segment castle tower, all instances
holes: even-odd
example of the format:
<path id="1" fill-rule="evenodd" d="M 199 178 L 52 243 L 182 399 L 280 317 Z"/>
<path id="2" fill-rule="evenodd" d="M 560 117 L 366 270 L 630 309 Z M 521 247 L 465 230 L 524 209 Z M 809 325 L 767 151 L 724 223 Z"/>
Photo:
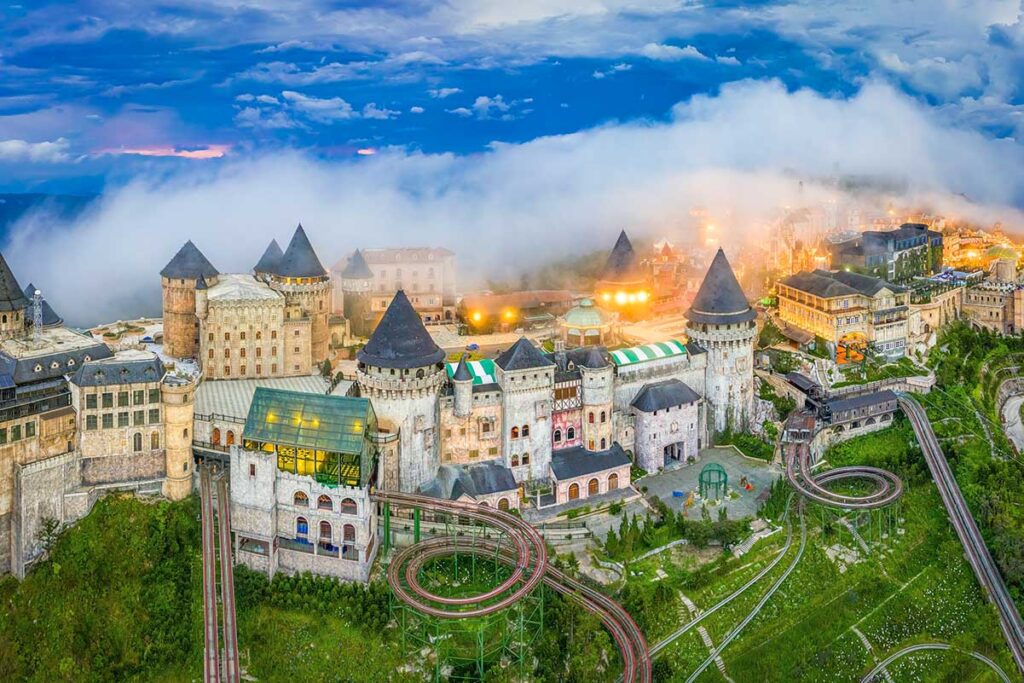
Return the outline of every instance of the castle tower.
<path id="1" fill-rule="evenodd" d="M 206 320 L 208 308 L 208 286 L 204 277 L 201 274 L 199 278 L 196 282 L 195 289 L 195 296 L 196 316 L 198 320 L 202 321 Z"/>
<path id="2" fill-rule="evenodd" d="M 553 406 L 555 363 L 543 354 L 526 337 L 521 337 L 515 344 L 495 359 L 496 382 L 502 387 L 503 433 L 503 452 L 506 466 L 510 467 L 514 455 L 521 464 L 512 470 L 517 482 L 526 479 L 543 479 L 547 477 L 552 453 L 552 434 L 551 419 Z"/>
<path id="3" fill-rule="evenodd" d="M 709 418 L 708 431 L 713 434 L 727 429 L 740 430 L 747 428 L 753 407 L 753 346 L 757 331 L 755 320 L 757 314 L 750 306 L 721 247 L 716 254 L 686 316 L 688 337 L 707 351 L 708 355 L 705 383 L 705 395 Z"/>
<path id="4" fill-rule="evenodd" d="M 356 379 L 361 395 L 370 399 L 381 425 L 389 423 L 399 432 L 397 457 L 388 457 L 390 450 L 383 450 L 380 485 L 384 489 L 412 492 L 435 476 L 439 465 L 437 422 L 437 402 L 439 393 L 446 380 L 444 364 L 445 354 L 434 342 L 404 292 L 399 290 L 366 345 L 357 355 L 358 362 Z M 393 435 L 381 433 L 376 440 L 386 440 Z"/>
<path id="5" fill-rule="evenodd" d="M 0 339 L 8 339 L 22 336 L 25 332 L 28 323 L 26 319 L 31 304 L 20 286 L 2 254 L 0 254 Z"/>
<path id="6" fill-rule="evenodd" d="M 196 356 L 199 348 L 198 344 L 199 324 L 196 315 L 196 295 L 195 290 L 198 279 L 203 278 L 209 286 L 216 283 L 219 273 L 190 239 L 185 243 L 160 273 L 162 282 L 163 308 L 164 348 L 167 354 L 179 358 L 187 358 Z"/>
<path id="7" fill-rule="evenodd" d="M 265 279 L 275 272 L 279 265 L 284 255 L 276 239 L 272 239 L 265 251 L 253 269 L 254 273 L 257 278 Z"/>
<path id="8" fill-rule="evenodd" d="M 299 224 L 287 248 L 269 277 L 270 286 L 285 296 L 286 319 L 308 319 L 310 323 L 310 352 L 312 364 L 315 365 L 328 358 L 329 328 L 329 317 L 331 313 L 331 286 L 328 271 L 324 269 L 307 237 L 303 227 Z"/>
<path id="9" fill-rule="evenodd" d="M 195 382 L 168 375 L 160 386 L 165 417 L 165 458 L 166 474 L 163 486 L 163 495 L 171 500 L 180 500 L 188 496 L 191 491 L 194 466 L 192 452 Z"/>
<path id="10" fill-rule="evenodd" d="M 606 310 L 618 312 L 624 320 L 638 320 L 644 318 L 648 312 L 651 298 L 650 286 L 628 236 L 623 229 L 608 257 L 600 281 L 597 282 L 595 295 L 600 306 Z"/>
<path id="11" fill-rule="evenodd" d="M 343 297 L 341 304 L 344 317 L 349 321 L 351 334 L 360 337 L 368 337 L 372 330 L 373 316 L 371 308 L 371 290 L 373 274 L 360 250 L 356 250 L 351 257 L 341 273 L 341 286 Z"/>
<path id="12" fill-rule="evenodd" d="M 454 398 L 454 412 L 457 417 L 466 417 L 472 412 L 472 389 L 473 377 L 468 368 L 465 353 L 460 359 L 458 366 L 453 374 L 452 379 Z"/>
<path id="13" fill-rule="evenodd" d="M 593 451 L 605 450 L 610 447 L 613 440 L 613 427 L 612 422 L 614 369 L 598 348 L 591 348 L 579 366 L 582 378 L 582 420 L 583 444 L 586 449 Z"/>

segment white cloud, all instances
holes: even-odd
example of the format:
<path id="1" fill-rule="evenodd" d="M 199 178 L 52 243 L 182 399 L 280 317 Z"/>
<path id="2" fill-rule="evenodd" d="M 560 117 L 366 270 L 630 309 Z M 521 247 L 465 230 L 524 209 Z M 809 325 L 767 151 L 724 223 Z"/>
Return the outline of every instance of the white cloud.
<path id="1" fill-rule="evenodd" d="M 425 109 L 423 107 L 419 106 L 413 106 L 409 108 L 409 112 L 415 114 L 420 114 L 424 113 Z"/>
<path id="2" fill-rule="evenodd" d="M 330 62 L 307 69 L 294 63 L 281 61 L 263 62 L 254 65 L 237 74 L 233 79 L 272 83 L 278 83 L 290 86 L 306 86 L 316 84 L 392 77 L 400 73 L 406 78 L 411 78 L 416 69 L 427 67 L 444 65 L 446 61 L 426 51 L 417 50 L 393 54 L 379 60 L 358 60 L 347 62 Z"/>
<path id="3" fill-rule="evenodd" d="M 354 118 L 358 116 L 354 111 L 350 103 L 340 97 L 320 98 L 310 96 L 294 91 L 282 91 L 282 97 L 288 102 L 290 107 L 311 120 L 321 123 L 333 123 Z"/>
<path id="4" fill-rule="evenodd" d="M 739 59 L 733 56 L 725 56 L 719 55 L 715 57 L 715 61 L 720 64 L 734 66 L 738 66 L 742 64 Z"/>
<path id="5" fill-rule="evenodd" d="M 506 103 L 502 95 L 498 94 L 492 98 L 487 96 L 478 96 L 473 103 L 472 108 L 479 118 L 488 118 L 494 115 L 498 115 L 503 114 L 509 111 L 510 105 Z"/>
<path id="6" fill-rule="evenodd" d="M 627 63 L 619 63 L 613 65 L 605 71 L 596 70 L 592 73 L 592 77 L 596 79 L 602 79 L 606 77 L 614 75 L 614 74 L 628 71 L 632 69 L 632 65 Z"/>
<path id="7" fill-rule="evenodd" d="M 707 61 L 709 58 L 700 52 L 696 47 L 689 45 L 682 47 L 671 45 L 652 43 L 648 43 L 639 50 L 639 54 L 650 59 L 658 61 L 676 61 L 686 59 L 694 59 L 703 61 Z"/>
<path id="8" fill-rule="evenodd" d="M 31 142 L 19 139 L 0 140 L 0 161 L 47 163 L 57 163 L 69 160 L 69 142 L 63 138 L 59 138 L 53 141 Z"/>
<path id="9" fill-rule="evenodd" d="M 235 114 L 234 122 L 241 127 L 267 130 L 282 129 L 302 128 L 302 124 L 296 121 L 285 112 L 280 110 L 274 111 L 256 107 L 244 107 Z"/>
<path id="10" fill-rule="evenodd" d="M 473 116 L 473 112 L 469 109 L 465 107 L 460 107 L 452 109 L 447 109 L 446 112 L 454 114 L 463 117 L 469 117 Z"/>
<path id="11" fill-rule="evenodd" d="M 362 117 L 366 119 L 372 119 L 385 120 L 398 117 L 401 113 L 395 110 L 391 110 L 386 108 L 378 108 L 376 104 L 371 102 L 364 106 L 362 113 Z"/>
<path id="12" fill-rule="evenodd" d="M 461 88 L 453 87 L 445 87 L 447 88 L 432 89 L 428 91 L 431 97 L 442 99 L 454 94 L 462 92 Z"/>
<path id="13" fill-rule="evenodd" d="M 954 127 L 921 103 L 890 86 L 872 81 L 850 99 L 832 99 L 807 90 L 789 92 L 782 83 L 746 81 L 728 85 L 716 96 L 699 96 L 675 107 L 671 121 L 610 124 L 572 134 L 548 136 L 520 144 L 498 144 L 486 152 L 464 156 L 382 149 L 375 155 L 350 161 L 327 161 L 293 152 L 227 160 L 216 166 L 183 169 L 169 176 L 141 177 L 106 194 L 96 211 L 69 225 L 30 218 L 15 227 L 4 253 L 20 277 L 45 285 L 48 299 L 75 325 L 75 315 L 109 319 L 159 313 L 159 271 L 186 239 L 193 239 L 221 272 L 247 272 L 271 237 L 285 241 L 300 218 L 324 263 L 332 263 L 356 247 L 428 243 L 464 250 L 468 244 L 485 245 L 460 259 L 460 279 L 468 290 L 486 277 L 513 277 L 518 268 L 581 248 L 608 248 L 623 225 L 637 235 L 689 240 L 688 213 L 697 204 L 715 213 L 731 210 L 736 226 L 755 226 L 783 204 L 815 201 L 838 191 L 814 181 L 843 174 L 905 180 L 907 201 L 929 201 L 938 212 L 953 207 L 959 216 L 1000 217 L 1009 225 L 1024 225 L 1024 216 L 1005 206 L 1024 194 L 1024 159 L 1018 145 Z M 107 278 L 95 278 L 96 263 L 118 262 Z M 53 259 L 52 244 L 59 242 L 75 259 Z M 737 228 L 735 243 L 755 232 Z"/>

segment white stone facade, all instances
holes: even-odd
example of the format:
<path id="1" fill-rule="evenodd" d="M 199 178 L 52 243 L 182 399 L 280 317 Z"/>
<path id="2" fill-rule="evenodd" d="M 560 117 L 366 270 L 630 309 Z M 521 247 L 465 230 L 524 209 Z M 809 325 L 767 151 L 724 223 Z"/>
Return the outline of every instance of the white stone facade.
<path id="1" fill-rule="evenodd" d="M 551 420 L 554 391 L 554 366 L 506 372 L 496 365 L 496 379 L 502 390 L 502 409 L 504 426 L 503 443 L 503 453 L 506 466 L 511 468 L 513 459 L 517 457 L 520 469 L 512 469 L 518 482 L 524 479 L 540 480 L 547 477 L 552 453 L 552 437 Z M 530 460 L 526 465 L 522 464 L 524 455 Z"/>
<path id="2" fill-rule="evenodd" d="M 688 328 L 690 339 L 706 350 L 707 362 L 706 383 L 702 390 L 692 385 L 693 390 L 703 394 L 708 405 L 708 430 L 720 433 L 730 429 L 738 431 L 747 429 L 753 409 L 753 344 L 758 331 L 753 321 L 725 325 L 691 324 Z"/>
<path id="3" fill-rule="evenodd" d="M 699 458 L 699 450 L 702 445 L 701 434 L 702 417 L 699 402 L 695 402 L 667 408 L 649 413 L 633 409 L 635 420 L 635 455 L 638 466 L 650 473 L 654 473 L 674 460 L 685 464 Z"/>

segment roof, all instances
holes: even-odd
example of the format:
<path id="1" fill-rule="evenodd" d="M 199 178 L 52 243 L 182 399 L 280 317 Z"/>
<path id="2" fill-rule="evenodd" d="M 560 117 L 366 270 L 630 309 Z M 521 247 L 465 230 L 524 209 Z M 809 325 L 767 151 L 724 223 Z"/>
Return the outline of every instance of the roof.
<path id="1" fill-rule="evenodd" d="M 300 278 L 312 278 L 323 277 L 328 274 L 319 260 L 301 224 L 299 224 L 296 229 L 288 246 L 281 258 L 273 274 L 281 277 Z"/>
<path id="2" fill-rule="evenodd" d="M 454 500 L 464 495 L 472 497 L 515 491 L 518 486 L 510 469 L 501 464 L 500 459 L 465 466 L 451 465 L 443 465 L 439 467 L 435 478 L 421 486 L 420 490 L 427 495 Z"/>
<path id="3" fill-rule="evenodd" d="M 474 385 L 495 383 L 494 361 L 489 359 L 483 359 L 475 361 L 466 361 L 465 366 Z M 446 363 L 446 370 L 449 378 L 456 379 L 455 374 L 459 364 L 453 363 Z"/>
<path id="4" fill-rule="evenodd" d="M 590 299 L 583 299 L 578 305 L 566 312 L 563 318 L 566 326 L 573 327 L 600 327 L 607 324 L 606 316 L 601 309 L 597 308 Z"/>
<path id="5" fill-rule="evenodd" d="M 626 232 L 622 230 L 606 262 L 601 279 L 613 281 L 622 281 L 637 279 L 638 262 L 636 254 Z"/>
<path id="6" fill-rule="evenodd" d="M 80 366 L 72 379 L 73 383 L 80 387 L 121 385 L 157 382 L 163 378 L 164 368 L 160 358 L 151 352 L 130 351 L 116 354 L 110 358 L 89 361 Z"/>
<path id="7" fill-rule="evenodd" d="M 283 257 L 283 253 L 275 238 L 273 238 L 254 267 L 254 272 L 258 274 L 262 273 L 271 274 L 275 273 Z"/>
<path id="8" fill-rule="evenodd" d="M 891 401 L 895 402 L 897 399 L 896 395 L 890 390 L 885 390 L 866 394 L 862 394 L 846 398 L 833 399 L 828 401 L 827 405 L 833 414 L 853 409 L 861 408 Z"/>
<path id="9" fill-rule="evenodd" d="M 645 345 L 612 351 L 610 355 L 614 364 L 619 367 L 669 357 L 685 355 L 688 351 L 684 344 L 676 340 L 670 340 Z"/>
<path id="10" fill-rule="evenodd" d="M 190 239 L 179 250 L 166 266 L 161 270 L 160 275 L 167 278 L 197 279 L 201 276 L 208 278 L 216 277 L 219 273 Z"/>
<path id="11" fill-rule="evenodd" d="M 342 278 L 349 279 L 368 279 L 373 277 L 373 273 L 359 249 L 357 249 L 351 256 L 341 274 Z"/>
<path id="12" fill-rule="evenodd" d="M 403 248 L 374 248 L 361 250 L 367 262 L 373 264 L 403 263 L 410 262 L 428 262 L 442 259 L 454 255 L 454 251 L 441 247 L 407 247 Z"/>
<path id="13" fill-rule="evenodd" d="M 372 366 L 390 368 L 403 368 L 426 367 L 442 361 L 445 356 L 444 351 L 439 348 L 425 328 L 419 315 L 414 309 L 404 291 L 398 290 L 367 343 L 356 355 L 359 361 Z"/>
<path id="14" fill-rule="evenodd" d="M 28 307 L 30 303 L 16 279 L 2 254 L 0 254 L 0 311 L 11 311 L 24 309 Z"/>
<path id="15" fill-rule="evenodd" d="M 832 298 L 862 294 L 868 296 L 874 296 L 885 287 L 896 293 L 905 292 L 905 288 L 890 283 L 879 278 L 843 270 L 834 272 L 818 269 L 813 271 L 797 273 L 781 280 L 782 284 L 821 298 Z"/>
<path id="16" fill-rule="evenodd" d="M 803 374 L 792 370 L 785 375 L 787 381 L 795 387 L 804 393 L 821 388 L 819 384 Z"/>
<path id="17" fill-rule="evenodd" d="M 372 406 L 367 398 L 306 393 L 260 387 L 256 387 L 243 432 L 244 439 L 336 453 L 362 454 L 368 429 L 375 429 L 376 420 Z"/>
<path id="18" fill-rule="evenodd" d="M 260 387 L 285 390 L 299 393 L 326 394 L 330 383 L 320 375 L 295 376 L 297 377 L 223 380 L 207 380 L 200 383 L 195 392 L 194 412 L 197 419 L 215 414 L 244 421 L 248 414 L 256 389 Z M 344 395 L 352 382 L 342 381 L 333 393 L 337 395 Z"/>
<path id="19" fill-rule="evenodd" d="M 649 413 L 699 401 L 700 397 L 691 387 L 679 380 L 674 378 L 657 382 L 645 384 L 631 404 L 635 408 L 643 412 Z"/>
<path id="20" fill-rule="evenodd" d="M 467 366 L 467 357 L 464 353 L 461 357 L 453 374 L 450 374 L 451 379 L 455 381 L 473 381 L 473 376 L 470 372 Z"/>
<path id="21" fill-rule="evenodd" d="M 0 344 L 0 375 L 9 375 L 17 386 L 57 378 L 74 372 L 84 363 L 113 356 L 112 352 L 105 344 L 90 337 L 63 327 L 43 328 L 37 340 L 34 336 L 3 340 Z"/>
<path id="22" fill-rule="evenodd" d="M 562 481 L 627 465 L 631 463 L 629 458 L 618 442 L 613 442 L 609 450 L 592 452 L 587 450 L 581 446 L 564 449 L 553 453 L 551 461 L 551 470 L 556 480 Z"/>
<path id="23" fill-rule="evenodd" d="M 690 307 L 685 316 L 690 323 L 717 324 L 731 324 L 751 321 L 756 318 L 756 312 L 750 307 L 746 297 L 741 288 L 723 250 L 719 248 Z"/>
<path id="24" fill-rule="evenodd" d="M 42 298 L 41 304 L 42 324 L 45 327 L 57 326 L 63 324 L 63 319 L 54 311 L 45 298 Z M 24 290 L 25 297 L 32 300 L 37 289 L 31 282 Z M 33 316 L 29 316 L 29 323 L 33 323 Z"/>
<path id="25" fill-rule="evenodd" d="M 499 355 L 495 360 L 495 364 L 506 372 L 535 368 L 551 367 L 555 365 L 554 361 L 547 357 L 525 337 L 521 337 L 511 347 Z"/>
<path id="26" fill-rule="evenodd" d="M 226 274 L 219 277 L 217 283 L 208 289 L 207 299 L 211 303 L 226 301 L 236 301 L 240 300 L 253 301 L 279 300 L 283 303 L 284 297 L 264 282 L 249 274 Z"/>
<path id="27" fill-rule="evenodd" d="M 828 274 L 836 280 L 851 287 L 861 293 L 868 295 L 873 296 L 883 289 L 888 289 L 894 292 L 899 293 L 907 291 L 904 287 L 892 284 L 880 278 L 844 270 L 833 272 L 820 270 L 816 270 L 815 273 L 822 274 Z"/>
<path id="28" fill-rule="evenodd" d="M 208 284 L 204 276 L 200 275 L 196 282 L 195 289 L 198 291 L 208 290 Z"/>

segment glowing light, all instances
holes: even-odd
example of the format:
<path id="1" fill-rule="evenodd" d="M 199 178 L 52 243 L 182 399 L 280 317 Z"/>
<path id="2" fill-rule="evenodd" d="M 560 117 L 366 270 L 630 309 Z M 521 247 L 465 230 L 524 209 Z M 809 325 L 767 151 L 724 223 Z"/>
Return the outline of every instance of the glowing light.
<path id="1" fill-rule="evenodd" d="M 716 228 L 717 227 L 713 224 L 708 223 L 710 224 L 707 225 L 707 230 L 710 231 L 714 231 Z"/>
<path id="2" fill-rule="evenodd" d="M 266 417 L 266 421 L 269 423 L 272 423 L 276 421 L 277 417 L 274 413 L 270 412 L 269 411 Z"/>
<path id="3" fill-rule="evenodd" d="M 630 293 L 627 297 L 627 301 L 630 303 L 635 303 L 637 299 L 636 294 Z"/>
<path id="4" fill-rule="evenodd" d="M 356 155 L 365 156 L 371 156 L 376 154 L 377 150 L 374 148 L 361 148 L 356 151 Z"/>
<path id="5" fill-rule="evenodd" d="M 479 311 L 475 311 L 474 313 L 473 311 L 471 318 L 473 322 L 479 323 L 482 319 L 482 315 Z"/>
<path id="6" fill-rule="evenodd" d="M 607 302 L 611 301 L 612 297 L 611 293 L 607 292 L 606 292 L 602 294 L 602 297 L 603 301 Z"/>
<path id="7" fill-rule="evenodd" d="M 627 296 L 625 292 L 620 291 L 615 294 L 615 302 L 620 305 L 625 304 L 627 300 Z"/>
<path id="8" fill-rule="evenodd" d="M 506 309 L 503 314 L 504 318 L 509 321 L 513 320 L 515 314 L 513 313 L 515 312 L 510 309 Z"/>
<path id="9" fill-rule="evenodd" d="M 648 297 L 648 293 L 645 291 L 640 291 L 637 295 L 637 300 L 642 303 L 647 301 Z"/>

